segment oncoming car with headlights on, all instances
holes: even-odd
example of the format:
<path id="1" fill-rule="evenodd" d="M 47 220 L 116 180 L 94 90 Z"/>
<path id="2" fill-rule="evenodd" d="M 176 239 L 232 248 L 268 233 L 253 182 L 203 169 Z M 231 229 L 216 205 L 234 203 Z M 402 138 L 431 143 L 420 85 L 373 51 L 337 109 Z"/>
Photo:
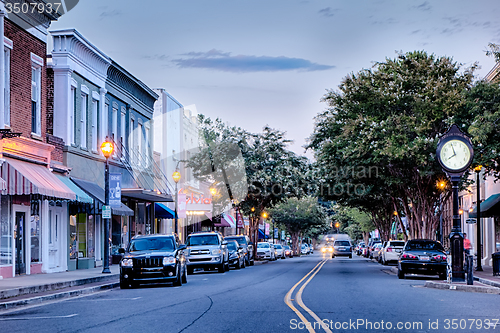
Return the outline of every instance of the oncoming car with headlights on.
<path id="1" fill-rule="evenodd" d="M 120 262 L 120 289 L 135 287 L 141 284 L 172 282 L 176 286 L 180 286 L 187 281 L 186 261 L 183 252 L 186 247 L 185 245 L 180 245 L 178 239 L 173 235 L 146 235 L 142 236 L 137 236 L 132 239 L 127 249 L 122 248 L 118 251 L 124 255 Z"/>

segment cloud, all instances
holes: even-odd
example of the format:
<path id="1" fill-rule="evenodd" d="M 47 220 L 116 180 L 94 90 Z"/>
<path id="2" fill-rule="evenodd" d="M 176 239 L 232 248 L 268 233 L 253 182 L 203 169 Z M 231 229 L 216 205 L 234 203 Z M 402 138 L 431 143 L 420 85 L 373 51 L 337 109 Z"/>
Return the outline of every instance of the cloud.
<path id="1" fill-rule="evenodd" d="M 114 9 L 115 10 L 110 10 L 102 12 L 99 16 L 102 18 L 104 18 L 120 16 L 122 15 L 121 11 Z"/>
<path id="2" fill-rule="evenodd" d="M 331 7 L 327 7 L 325 8 L 318 11 L 320 12 L 317 12 L 323 16 L 330 17 L 334 16 L 335 12 L 339 11 L 337 10 L 339 9 L 332 9 Z"/>
<path id="3" fill-rule="evenodd" d="M 181 54 L 182 58 L 174 59 L 171 61 L 181 68 L 199 68 L 210 69 L 227 72 L 235 72 L 239 73 L 250 72 L 266 72 L 289 71 L 297 70 L 302 71 L 315 71 L 333 69 L 335 66 L 317 64 L 305 59 L 297 58 L 291 58 L 283 56 L 274 57 L 270 56 L 238 55 L 232 55 L 228 52 L 224 52 L 214 49 L 207 52 L 192 52 Z"/>
<path id="4" fill-rule="evenodd" d="M 417 6 L 413 6 L 412 8 L 415 8 L 422 11 L 430 11 L 432 7 L 430 6 L 429 2 L 426 1 L 421 4 Z"/>

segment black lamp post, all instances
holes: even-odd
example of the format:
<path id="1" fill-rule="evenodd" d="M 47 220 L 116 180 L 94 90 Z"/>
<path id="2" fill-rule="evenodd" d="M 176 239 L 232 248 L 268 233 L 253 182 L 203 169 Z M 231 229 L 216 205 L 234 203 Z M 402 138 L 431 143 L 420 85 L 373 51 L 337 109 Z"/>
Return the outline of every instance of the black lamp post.
<path id="1" fill-rule="evenodd" d="M 105 205 L 109 210 L 109 163 L 108 158 L 112 155 L 114 150 L 114 146 L 112 142 L 108 141 L 108 138 L 105 139 L 107 140 L 103 142 L 101 146 L 101 150 L 103 154 L 106 159 L 105 168 Z M 103 269 L 102 273 L 111 273 L 109 266 L 109 218 L 104 218 L 104 260 Z"/>
<path id="2" fill-rule="evenodd" d="M 178 192 L 177 185 L 180 179 L 181 179 L 181 175 L 179 171 L 176 170 L 172 175 L 172 177 L 175 183 L 175 208 L 174 212 L 175 216 L 174 215 L 175 227 L 174 225 L 175 230 L 175 234 L 178 235 L 178 212 L 177 214 L 178 206 Z"/>
<path id="3" fill-rule="evenodd" d="M 477 237 L 476 235 L 477 241 L 477 260 L 476 271 L 483 271 L 481 261 L 482 261 L 481 226 L 481 222 L 480 201 L 481 203 L 480 196 L 480 174 L 482 167 L 481 165 L 478 166 L 473 169 L 476 171 L 477 176 L 476 180 L 477 188 L 477 215 L 476 219 Z"/>

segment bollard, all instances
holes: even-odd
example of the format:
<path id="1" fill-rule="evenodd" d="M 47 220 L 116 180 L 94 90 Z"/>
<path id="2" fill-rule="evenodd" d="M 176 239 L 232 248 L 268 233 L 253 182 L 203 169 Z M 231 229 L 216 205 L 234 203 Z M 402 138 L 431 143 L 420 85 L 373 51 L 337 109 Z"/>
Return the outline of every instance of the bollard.
<path id="1" fill-rule="evenodd" d="M 473 255 L 467 255 L 466 259 L 467 261 L 467 285 L 473 285 Z"/>

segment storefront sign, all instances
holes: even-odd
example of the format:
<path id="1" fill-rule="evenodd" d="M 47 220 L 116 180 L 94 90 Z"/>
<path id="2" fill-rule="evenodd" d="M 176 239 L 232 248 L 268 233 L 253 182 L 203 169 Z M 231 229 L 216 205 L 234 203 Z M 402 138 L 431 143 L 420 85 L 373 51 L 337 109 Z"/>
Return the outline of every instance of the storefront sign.
<path id="1" fill-rule="evenodd" d="M 122 176 L 121 173 L 110 173 L 109 176 L 109 204 L 111 207 L 115 207 L 117 208 L 121 207 L 121 180 Z"/>
<path id="2" fill-rule="evenodd" d="M 207 197 L 202 194 L 196 194 L 192 193 L 189 195 L 185 195 L 186 209 L 190 211 L 212 211 L 212 201 L 211 197 Z"/>
<path id="3" fill-rule="evenodd" d="M 269 223 L 265 223 L 265 235 L 266 235 L 268 236 L 270 232 L 270 225 Z"/>
<path id="4" fill-rule="evenodd" d="M 182 193 L 179 193 L 178 196 L 178 206 L 177 211 L 179 219 L 180 218 L 186 218 L 187 216 L 186 212 L 187 208 L 186 199 L 186 194 Z"/>
<path id="5" fill-rule="evenodd" d="M 238 228 L 242 228 L 244 227 L 244 223 L 243 218 L 239 210 L 239 208 L 236 212 L 237 220 L 237 226 Z"/>

